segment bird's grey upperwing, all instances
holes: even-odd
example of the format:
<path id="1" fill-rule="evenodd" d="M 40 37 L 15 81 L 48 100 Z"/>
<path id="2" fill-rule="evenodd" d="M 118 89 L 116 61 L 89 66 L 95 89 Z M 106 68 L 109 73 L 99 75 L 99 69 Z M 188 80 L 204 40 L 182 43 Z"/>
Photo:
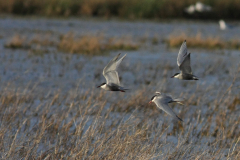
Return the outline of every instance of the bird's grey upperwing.
<path id="1" fill-rule="evenodd" d="M 190 52 L 187 56 L 186 58 L 185 56 L 185 58 L 179 67 L 179 68 L 182 72 L 183 73 L 192 74 L 191 66 L 190 59 L 190 54 L 191 56 Z"/>
<path id="2" fill-rule="evenodd" d="M 179 67 L 187 56 L 188 55 L 187 50 L 186 39 L 182 44 L 179 51 L 177 59 L 177 63 Z"/>
<path id="3" fill-rule="evenodd" d="M 178 117 L 174 112 L 168 105 L 168 103 L 166 103 L 166 99 L 161 97 L 158 97 L 156 101 L 156 103 L 157 107 L 161 109 L 168 114 L 172 116 L 173 116 L 173 117 L 178 119 Z"/>
<path id="4" fill-rule="evenodd" d="M 117 71 L 116 71 L 119 65 L 122 61 L 125 58 L 126 54 L 121 58 L 118 61 L 118 57 L 119 57 L 121 53 L 120 53 L 110 61 L 105 67 L 103 71 L 103 74 L 106 79 L 108 84 L 110 83 L 114 83 L 118 85 L 120 85 L 119 79 Z"/>
<path id="5" fill-rule="evenodd" d="M 162 102 L 166 103 L 166 104 L 171 102 L 172 101 L 174 100 L 172 99 L 171 95 L 163 93 L 162 92 L 160 96 L 159 94 L 156 98 L 161 99 Z"/>
<path id="6" fill-rule="evenodd" d="M 109 71 L 105 73 L 104 76 L 106 78 L 107 84 L 108 84 L 112 83 L 120 86 L 120 83 L 117 71 Z"/>

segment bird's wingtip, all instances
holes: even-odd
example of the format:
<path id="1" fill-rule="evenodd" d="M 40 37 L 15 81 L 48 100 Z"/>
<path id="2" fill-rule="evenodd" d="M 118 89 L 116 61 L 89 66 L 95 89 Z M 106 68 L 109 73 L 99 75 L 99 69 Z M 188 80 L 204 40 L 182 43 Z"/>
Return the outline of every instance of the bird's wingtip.
<path id="1" fill-rule="evenodd" d="M 194 80 L 199 80 L 199 78 L 197 77 L 193 77 Z"/>

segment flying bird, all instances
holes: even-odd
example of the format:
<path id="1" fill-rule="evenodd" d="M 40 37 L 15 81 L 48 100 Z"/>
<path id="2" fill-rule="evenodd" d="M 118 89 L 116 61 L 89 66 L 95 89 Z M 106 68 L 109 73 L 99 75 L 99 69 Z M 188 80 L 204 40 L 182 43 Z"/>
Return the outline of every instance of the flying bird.
<path id="1" fill-rule="evenodd" d="M 176 119 L 180 121 L 184 121 L 182 119 L 177 116 L 174 112 L 168 105 L 168 103 L 176 102 L 183 105 L 182 101 L 184 101 L 184 99 L 180 98 L 173 99 L 172 97 L 163 93 L 157 92 L 156 93 L 156 94 L 152 97 L 150 102 L 149 103 L 149 104 L 153 102 L 157 105 L 158 108 L 162 109 L 162 110 Z"/>
<path id="2" fill-rule="evenodd" d="M 103 70 L 103 75 L 105 78 L 107 82 L 105 83 L 103 83 L 96 88 L 101 88 L 105 90 L 112 91 L 119 91 L 124 92 L 129 89 L 126 89 L 120 86 L 120 80 L 119 82 L 118 72 L 116 71 L 118 67 L 124 58 L 125 58 L 126 54 L 121 58 L 118 61 L 118 57 L 119 57 L 121 53 L 118 54 L 118 55 L 111 60 Z"/>
<path id="3" fill-rule="evenodd" d="M 177 63 L 181 72 L 180 73 L 176 73 L 170 78 L 176 78 L 184 80 L 198 80 L 198 77 L 194 76 L 192 73 L 191 67 L 190 64 L 190 53 L 187 53 L 187 50 L 186 39 L 182 44 L 178 54 L 177 61 Z"/>

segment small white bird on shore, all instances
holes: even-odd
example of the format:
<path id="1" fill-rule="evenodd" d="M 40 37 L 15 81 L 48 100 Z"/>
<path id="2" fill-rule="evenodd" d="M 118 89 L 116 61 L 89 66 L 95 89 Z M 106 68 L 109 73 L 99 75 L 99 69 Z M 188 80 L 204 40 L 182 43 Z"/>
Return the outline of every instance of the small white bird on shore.
<path id="1" fill-rule="evenodd" d="M 223 19 L 219 20 L 219 24 L 220 30 L 227 30 L 235 28 L 233 27 L 238 27 L 236 25 L 232 25 L 228 24 L 223 20 L 221 20 Z"/>
<path id="2" fill-rule="evenodd" d="M 219 20 L 219 25 L 221 30 L 226 30 L 228 28 L 224 20 Z"/>

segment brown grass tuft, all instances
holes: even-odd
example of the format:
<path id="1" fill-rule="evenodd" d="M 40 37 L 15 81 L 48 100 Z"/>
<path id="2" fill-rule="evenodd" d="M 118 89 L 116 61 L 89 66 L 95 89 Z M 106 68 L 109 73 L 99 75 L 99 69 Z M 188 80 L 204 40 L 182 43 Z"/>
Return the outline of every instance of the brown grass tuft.
<path id="1" fill-rule="evenodd" d="M 37 53 L 48 53 L 48 47 L 57 47 L 59 51 L 60 50 L 64 52 L 71 53 L 77 53 L 91 55 L 97 55 L 105 53 L 112 50 L 136 50 L 139 48 L 140 44 L 138 44 L 138 41 L 134 42 L 131 37 L 127 36 L 109 38 L 101 34 L 102 35 L 93 35 L 89 34 L 81 36 L 76 36 L 71 32 L 64 35 L 61 35 L 60 38 L 54 38 L 54 36 L 48 34 L 44 35 L 40 35 L 38 34 L 34 36 L 32 37 L 34 38 L 27 38 L 23 36 L 18 35 L 18 34 L 13 36 L 9 42 L 5 44 L 6 49 L 7 48 L 18 49 L 32 49 L 31 52 L 36 54 Z"/>
<path id="2" fill-rule="evenodd" d="M 59 49 L 65 52 L 76 53 L 80 53 L 78 52 L 85 53 L 92 53 L 92 52 L 96 53 L 100 53 L 103 49 L 101 43 L 103 41 L 103 37 L 101 36 L 83 36 L 80 38 L 75 38 L 73 34 L 74 33 L 69 33 L 65 35 L 62 35 L 61 39 L 60 37 L 60 41 L 58 45 L 58 49 Z"/>
<path id="3" fill-rule="evenodd" d="M 6 44 L 5 45 L 6 48 L 10 48 L 14 49 L 21 48 L 26 49 L 30 48 L 30 46 L 27 41 L 27 38 L 19 35 L 16 35 L 12 37 L 10 41 Z"/>
<path id="4" fill-rule="evenodd" d="M 57 45 L 57 41 L 52 39 L 53 38 L 50 38 L 54 36 L 48 34 L 44 35 L 36 34 L 38 35 L 36 35 L 30 40 L 30 44 L 35 44 L 43 46 L 53 46 Z"/>
<path id="5" fill-rule="evenodd" d="M 207 37 L 203 37 L 201 33 L 198 33 L 194 36 L 189 36 L 185 33 L 180 33 L 182 34 L 174 35 L 170 35 L 168 39 L 166 41 L 168 46 L 171 47 L 180 47 L 184 40 L 187 40 L 187 44 L 189 47 L 202 48 L 213 49 L 217 48 L 220 49 L 224 48 L 235 49 L 240 49 L 240 41 L 236 39 L 228 41 L 224 41 L 219 37 L 213 37 L 211 36 Z"/>
<path id="6" fill-rule="evenodd" d="M 90 54 L 90 55 L 101 54 L 104 52 L 112 50 L 136 50 L 140 47 L 139 46 L 133 42 L 131 41 L 133 40 L 124 37 L 120 38 L 108 38 L 102 35 L 98 36 L 87 35 L 79 37 L 74 37 L 73 33 L 67 33 L 69 34 L 62 35 L 60 39 L 60 41 L 57 48 L 65 52 L 75 53 Z"/>

